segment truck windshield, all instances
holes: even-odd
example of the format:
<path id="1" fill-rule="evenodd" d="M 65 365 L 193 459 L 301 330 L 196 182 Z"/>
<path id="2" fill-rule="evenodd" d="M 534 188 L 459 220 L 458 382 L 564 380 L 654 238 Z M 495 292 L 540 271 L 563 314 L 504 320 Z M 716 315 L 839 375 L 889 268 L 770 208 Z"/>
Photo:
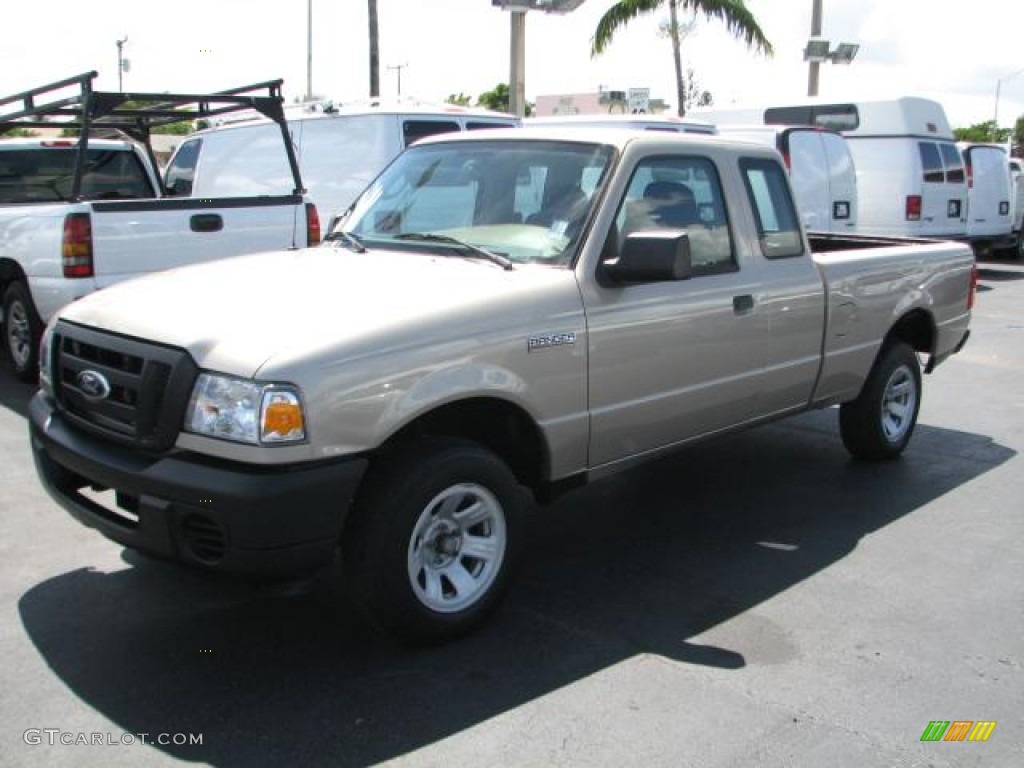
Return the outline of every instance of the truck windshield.
<path id="1" fill-rule="evenodd" d="M 28 203 L 61 201 L 68 200 L 71 195 L 78 149 L 74 147 L 22 147 L 0 151 L 0 203 Z M 87 150 L 85 172 L 80 190 L 85 199 L 119 199 L 152 198 L 155 194 L 135 153 L 129 150 L 96 148 Z"/>
<path id="2" fill-rule="evenodd" d="M 521 140 L 444 142 L 410 148 L 395 160 L 358 199 L 348 216 L 338 222 L 337 229 L 351 232 L 368 245 L 431 251 L 452 250 L 445 240 L 457 240 L 506 258 L 514 264 L 568 265 L 591 212 L 593 201 L 615 155 L 611 147 L 596 144 Z"/>

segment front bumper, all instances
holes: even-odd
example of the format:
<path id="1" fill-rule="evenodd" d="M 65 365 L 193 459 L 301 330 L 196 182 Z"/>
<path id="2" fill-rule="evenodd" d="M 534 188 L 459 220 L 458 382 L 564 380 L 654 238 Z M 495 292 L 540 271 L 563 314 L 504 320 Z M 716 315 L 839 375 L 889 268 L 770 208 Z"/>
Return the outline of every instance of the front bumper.
<path id="1" fill-rule="evenodd" d="M 183 452 L 154 457 L 99 440 L 69 426 L 41 391 L 30 401 L 29 416 L 31 447 L 39 476 L 48 493 L 75 518 L 113 541 L 156 557 L 212 570 L 249 574 L 292 574 L 311 571 L 329 563 L 335 554 L 345 517 L 367 466 L 365 457 L 280 468 L 244 465 Z M 81 491 L 88 488 L 113 490 L 116 503 L 105 505 Z"/>

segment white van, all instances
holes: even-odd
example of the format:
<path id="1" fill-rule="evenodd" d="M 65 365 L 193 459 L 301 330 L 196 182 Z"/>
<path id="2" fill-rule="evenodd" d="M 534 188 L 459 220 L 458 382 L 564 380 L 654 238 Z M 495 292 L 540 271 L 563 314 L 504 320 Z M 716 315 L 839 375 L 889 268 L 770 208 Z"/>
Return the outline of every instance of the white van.
<path id="1" fill-rule="evenodd" d="M 558 115 L 526 118 L 522 123 L 527 126 L 559 126 L 613 128 L 617 127 L 641 130 L 705 134 L 716 134 L 715 124 L 706 121 L 670 116 L 658 116 L 631 114 L 598 114 L 580 115 Z"/>
<path id="2" fill-rule="evenodd" d="M 1001 145 L 961 142 L 956 145 L 961 151 L 965 164 L 968 188 L 968 212 L 967 235 L 976 252 L 985 253 L 998 249 L 1008 248 L 1013 245 L 1012 227 L 1012 184 L 1006 150 Z"/>
<path id="3" fill-rule="evenodd" d="M 851 152 L 843 136 L 833 131 L 803 126 L 772 126 L 761 125 L 739 126 L 728 125 L 719 127 L 719 135 L 770 145 L 780 152 L 789 171 L 794 194 L 806 229 L 820 232 L 843 233 L 853 232 L 857 224 L 858 212 L 858 195 L 856 171 Z"/>
<path id="4" fill-rule="evenodd" d="M 367 105 L 341 107 L 314 105 L 286 108 L 286 115 L 304 183 L 327 229 L 389 162 L 408 145 L 425 136 L 454 131 L 516 126 L 519 120 L 508 114 L 453 105 L 426 105 L 403 102 L 389 105 L 373 102 Z M 262 119 L 247 119 L 196 132 L 181 144 L 169 162 L 165 181 L 172 194 L 200 198 L 282 194 L 292 191 L 291 171 L 281 145 L 280 129 L 275 123 Z"/>
<path id="5" fill-rule="evenodd" d="M 830 103 L 815 99 L 789 105 L 727 111 L 703 110 L 694 113 L 694 117 L 715 122 L 720 129 L 726 124 L 754 120 L 759 123 L 783 125 L 808 125 L 836 130 L 846 138 L 856 167 L 859 198 L 857 232 L 873 235 L 967 239 L 967 185 L 964 165 L 942 105 L 935 101 L 914 96 L 893 99 Z"/>

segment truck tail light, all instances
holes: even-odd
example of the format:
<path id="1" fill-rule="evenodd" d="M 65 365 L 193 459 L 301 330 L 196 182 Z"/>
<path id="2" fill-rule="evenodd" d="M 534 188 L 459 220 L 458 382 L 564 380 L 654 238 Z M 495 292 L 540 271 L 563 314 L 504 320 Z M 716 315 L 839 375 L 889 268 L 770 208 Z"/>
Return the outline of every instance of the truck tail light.
<path id="1" fill-rule="evenodd" d="M 965 166 L 967 186 L 970 190 L 973 186 L 973 169 L 972 164 L 968 161 Z"/>
<path id="2" fill-rule="evenodd" d="M 311 247 L 319 244 L 321 240 L 321 232 L 319 216 L 315 204 L 306 202 L 305 206 L 307 222 L 307 246 Z"/>
<path id="3" fill-rule="evenodd" d="M 976 262 L 972 268 L 968 295 L 967 300 L 967 309 L 971 311 L 974 307 L 976 298 L 978 282 L 978 268 Z"/>
<path id="4" fill-rule="evenodd" d="M 789 170 L 791 170 L 791 159 L 790 154 L 787 152 L 782 155 L 785 167 Z"/>
<path id="5" fill-rule="evenodd" d="M 88 213 L 71 213 L 65 217 L 63 229 L 62 250 L 62 260 L 63 276 L 67 278 L 75 278 L 92 277 L 94 273 L 93 264 L 93 252 L 91 234 L 91 221 Z"/>
<path id="6" fill-rule="evenodd" d="M 918 221 L 921 219 L 922 207 L 922 197 L 918 195 L 910 195 L 906 197 L 905 208 L 905 216 L 907 221 Z"/>

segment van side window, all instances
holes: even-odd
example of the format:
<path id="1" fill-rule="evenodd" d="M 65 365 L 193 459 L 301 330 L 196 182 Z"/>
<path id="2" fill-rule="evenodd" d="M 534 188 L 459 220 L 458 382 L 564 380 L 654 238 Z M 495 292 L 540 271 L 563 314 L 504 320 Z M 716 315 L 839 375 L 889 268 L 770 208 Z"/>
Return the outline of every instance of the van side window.
<path id="1" fill-rule="evenodd" d="M 466 129 L 470 131 L 475 130 L 502 128 L 515 127 L 515 122 L 488 122 L 468 120 L 465 125 Z"/>
<path id="2" fill-rule="evenodd" d="M 963 183 L 965 180 L 965 175 L 963 159 L 958 148 L 952 143 L 939 143 L 938 146 L 945 165 L 946 183 Z"/>
<path id="3" fill-rule="evenodd" d="M 919 142 L 918 145 L 922 164 L 923 176 L 923 181 L 931 183 L 941 183 L 945 181 L 945 178 L 942 161 L 936 144 L 932 142 Z"/>
<path id="4" fill-rule="evenodd" d="M 456 132 L 460 130 L 458 123 L 452 121 L 430 120 L 403 120 L 403 138 L 405 147 L 422 138 L 441 133 Z"/>
<path id="5" fill-rule="evenodd" d="M 168 195 L 187 197 L 191 195 L 194 176 L 200 152 L 202 139 L 193 139 L 182 144 L 166 171 L 166 177 L 165 184 Z"/>
<path id="6" fill-rule="evenodd" d="M 737 270 L 722 190 L 716 166 L 707 158 L 693 156 L 650 157 L 638 163 L 617 214 L 615 231 L 619 247 L 628 234 L 639 231 L 678 230 L 688 233 L 694 275 L 718 274 Z"/>
<path id="7" fill-rule="evenodd" d="M 801 256 L 804 252 L 802 234 L 783 168 L 775 161 L 766 159 L 744 158 L 740 163 L 749 199 L 756 218 L 762 255 L 770 259 Z"/>

